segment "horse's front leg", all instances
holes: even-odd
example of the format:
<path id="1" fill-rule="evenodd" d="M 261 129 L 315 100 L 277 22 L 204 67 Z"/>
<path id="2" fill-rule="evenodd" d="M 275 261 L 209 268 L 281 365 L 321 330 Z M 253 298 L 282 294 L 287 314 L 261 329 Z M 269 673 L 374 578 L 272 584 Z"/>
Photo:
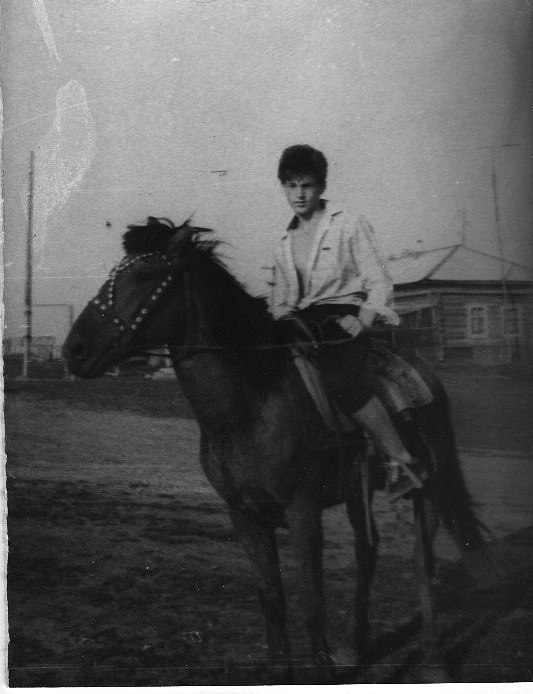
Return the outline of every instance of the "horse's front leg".
<path id="1" fill-rule="evenodd" d="M 292 675 L 290 664 L 290 649 L 286 629 L 286 611 L 284 593 L 281 578 L 276 539 L 274 529 L 258 523 L 251 517 L 230 506 L 230 515 L 234 526 L 256 573 L 256 580 L 259 599 L 266 623 L 268 651 L 268 678 L 270 683 L 291 683 Z"/>
<path id="2" fill-rule="evenodd" d="M 294 551 L 298 567 L 300 599 L 305 622 L 310 637 L 313 660 L 318 667 L 326 673 L 330 672 L 330 667 L 333 662 L 329 653 L 325 629 L 325 606 L 323 586 L 322 555 L 322 538 L 321 511 L 318 501 L 313 493 L 301 490 L 296 493 L 290 505 L 286 508 L 286 515 Z"/>
<path id="3" fill-rule="evenodd" d="M 379 541 L 379 537 L 372 513 L 372 491 L 367 484 L 362 484 L 362 477 L 365 473 L 361 467 L 355 474 L 348 491 L 346 506 L 349 520 L 354 533 L 355 549 L 355 592 L 353 606 L 349 613 L 348 640 L 349 648 L 344 653 L 342 648 L 335 653 L 340 665 L 368 665 L 369 622 L 369 599 L 376 561 Z"/>

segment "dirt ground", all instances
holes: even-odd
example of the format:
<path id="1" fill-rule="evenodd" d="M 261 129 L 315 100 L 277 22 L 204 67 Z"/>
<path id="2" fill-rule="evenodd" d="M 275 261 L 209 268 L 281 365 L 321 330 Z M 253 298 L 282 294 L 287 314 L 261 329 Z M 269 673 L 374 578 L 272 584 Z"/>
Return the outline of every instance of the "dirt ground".
<path id="1" fill-rule="evenodd" d="M 224 507 L 203 477 L 197 462 L 198 431 L 176 382 L 109 378 L 96 381 L 7 381 L 6 388 L 9 559 L 8 572 L 10 686 L 49 686 L 250 685 L 264 683 L 264 632 L 248 564 L 233 533 Z M 499 369 L 447 369 L 439 372 L 450 394 L 465 473 L 482 517 L 497 535 L 493 553 L 507 564 L 508 574 L 485 593 L 474 588 L 468 581 L 446 536 L 438 536 L 439 565 L 435 587 L 440 643 L 452 682 L 531 681 L 533 677 L 533 520 L 531 516 L 533 382 L 523 375 Z M 415 599 L 410 561 L 412 543 L 409 501 L 390 507 L 378 493 L 375 510 L 382 540 L 379 563 L 372 595 L 372 642 L 369 666 L 353 676 L 364 682 L 410 682 L 419 656 Z M 325 576 L 331 641 L 340 640 L 339 627 L 350 603 L 353 564 L 350 531 L 341 507 L 325 512 Z M 285 532 L 279 534 L 294 657 L 307 664 L 307 643 L 297 607 L 295 568 Z M 298 670 L 299 681 L 313 683 L 312 669 L 304 666 Z"/>

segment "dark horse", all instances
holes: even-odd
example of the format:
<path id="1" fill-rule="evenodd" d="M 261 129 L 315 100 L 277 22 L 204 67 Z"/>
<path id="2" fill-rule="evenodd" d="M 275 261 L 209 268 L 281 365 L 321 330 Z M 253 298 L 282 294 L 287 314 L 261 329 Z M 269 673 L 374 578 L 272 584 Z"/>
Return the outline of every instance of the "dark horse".
<path id="1" fill-rule="evenodd" d="M 169 221 L 150 218 L 145 226 L 130 227 L 124 238 L 125 257 L 112 271 L 108 280 L 75 321 L 63 350 L 71 373 L 84 378 L 101 377 L 110 366 L 150 348 L 168 346 L 179 381 L 192 406 L 201 430 L 200 462 L 209 481 L 227 504 L 231 518 L 255 569 L 259 599 L 266 623 L 270 672 L 278 673 L 277 681 L 290 681 L 290 650 L 287 637 L 285 607 L 275 535 L 276 527 L 288 526 L 299 568 L 299 587 L 314 660 L 323 676 L 330 676 L 340 664 L 364 664 L 368 659 L 368 599 L 379 540 L 370 510 L 375 478 L 365 475 L 366 440 L 360 431 L 347 436 L 344 446 L 350 453 L 342 462 L 340 437 L 329 436 L 301 382 L 278 323 L 271 318 L 264 300 L 251 297 L 229 273 L 214 252 L 217 245 L 206 232 L 185 224 L 177 228 Z M 428 645 L 425 663 L 437 663 L 430 580 L 433 572 L 432 542 L 440 515 L 470 568 L 474 569 L 484 552 L 484 544 L 458 464 L 445 392 L 436 378 L 420 364 L 435 399 L 418 410 L 409 424 L 400 416 L 395 421 L 407 445 L 413 447 L 415 435 L 422 435 L 434 454 L 437 470 L 424 489 L 413 494 L 416 534 L 414 563 L 423 618 L 421 642 Z M 323 588 L 321 512 L 324 507 L 345 502 L 355 537 L 356 570 L 355 596 L 346 647 L 331 651 L 326 640 Z"/>

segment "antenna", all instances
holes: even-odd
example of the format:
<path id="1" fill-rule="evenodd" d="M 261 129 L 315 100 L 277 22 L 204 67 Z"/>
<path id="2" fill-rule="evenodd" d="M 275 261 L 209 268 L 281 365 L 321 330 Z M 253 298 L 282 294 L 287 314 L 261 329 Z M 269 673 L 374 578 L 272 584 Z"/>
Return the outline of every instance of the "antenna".
<path id="1" fill-rule="evenodd" d="M 491 177 L 493 193 L 494 209 L 496 228 L 496 233 L 498 244 L 499 253 L 501 261 L 501 278 L 503 294 L 504 308 L 508 301 L 507 288 L 505 274 L 505 263 L 503 255 L 503 248 L 501 236 L 501 225 L 497 187 L 497 176 L 494 151 L 494 147 L 490 147 L 491 159 Z"/>
<path id="2" fill-rule="evenodd" d="M 464 207 L 461 211 L 462 222 L 461 231 L 461 245 L 466 248 L 467 236 L 467 232 L 470 226 L 471 226 L 468 217 L 467 212 Z"/>

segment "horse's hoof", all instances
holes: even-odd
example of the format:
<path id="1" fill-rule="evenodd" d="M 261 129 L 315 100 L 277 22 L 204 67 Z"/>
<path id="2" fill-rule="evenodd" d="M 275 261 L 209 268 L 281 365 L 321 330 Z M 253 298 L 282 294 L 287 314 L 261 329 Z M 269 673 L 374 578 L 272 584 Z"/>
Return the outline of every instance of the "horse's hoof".
<path id="1" fill-rule="evenodd" d="M 343 646 L 335 649 L 331 652 L 330 657 L 334 664 L 330 669 L 333 675 L 335 684 L 352 684 L 358 681 L 361 675 L 362 668 L 367 665 L 367 659 L 363 658 L 355 649 Z"/>
<path id="2" fill-rule="evenodd" d="M 354 649 L 347 647 L 339 647 L 334 650 L 331 655 L 334 661 L 336 666 L 341 667 L 352 667 L 360 665 L 360 658 Z"/>
<path id="3" fill-rule="evenodd" d="M 429 684 L 446 683 L 451 681 L 447 668 L 441 664 L 420 664 L 414 671 L 411 679 L 412 683 L 423 684 L 427 683 Z"/>
<path id="4" fill-rule="evenodd" d="M 315 663 L 320 667 L 326 668 L 338 665 L 337 664 L 336 658 L 331 654 L 325 651 L 321 651 L 316 654 L 315 659 Z"/>
<path id="5" fill-rule="evenodd" d="M 274 664 L 270 662 L 266 664 L 266 685 L 282 685 L 286 684 L 289 685 L 294 683 L 294 673 L 291 665 L 285 664 L 286 663 Z"/>
<path id="6" fill-rule="evenodd" d="M 347 667 L 356 667 L 360 668 L 367 667 L 370 663 L 370 654 L 368 648 L 363 649 L 361 648 L 357 649 L 347 646 L 342 646 L 335 649 L 332 653 L 332 657 L 335 659 L 338 666 Z"/>

